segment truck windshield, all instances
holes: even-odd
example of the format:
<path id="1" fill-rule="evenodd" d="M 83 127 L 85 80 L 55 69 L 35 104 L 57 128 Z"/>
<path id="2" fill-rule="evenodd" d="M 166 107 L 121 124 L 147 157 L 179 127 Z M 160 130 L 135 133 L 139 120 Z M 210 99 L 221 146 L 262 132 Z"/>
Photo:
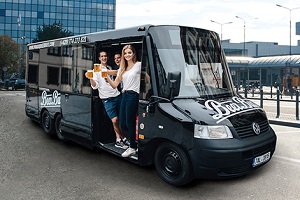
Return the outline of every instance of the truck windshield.
<path id="1" fill-rule="evenodd" d="M 168 73 L 179 72 L 181 76 L 179 94 L 176 98 L 183 98 L 198 97 L 208 99 L 221 97 L 234 96 L 234 91 L 231 83 L 231 79 L 227 67 L 224 54 L 220 44 L 218 35 L 214 32 L 206 30 L 187 27 L 173 26 L 158 26 L 149 28 L 149 33 L 152 39 L 152 52 L 156 71 L 158 90 L 160 96 L 167 97 L 167 93 L 169 89 L 168 80 Z"/>

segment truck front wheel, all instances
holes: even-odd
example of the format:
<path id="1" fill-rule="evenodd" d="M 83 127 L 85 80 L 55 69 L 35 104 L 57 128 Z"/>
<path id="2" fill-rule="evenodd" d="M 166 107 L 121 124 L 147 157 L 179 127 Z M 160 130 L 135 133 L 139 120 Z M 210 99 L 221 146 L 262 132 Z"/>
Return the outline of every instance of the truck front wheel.
<path id="1" fill-rule="evenodd" d="M 186 184 L 192 180 L 192 174 L 191 169 L 190 162 L 186 154 L 181 148 L 174 144 L 170 143 L 162 143 L 157 149 L 155 155 L 155 164 L 156 170 L 161 179 L 170 184 L 176 186 L 181 186 Z"/>

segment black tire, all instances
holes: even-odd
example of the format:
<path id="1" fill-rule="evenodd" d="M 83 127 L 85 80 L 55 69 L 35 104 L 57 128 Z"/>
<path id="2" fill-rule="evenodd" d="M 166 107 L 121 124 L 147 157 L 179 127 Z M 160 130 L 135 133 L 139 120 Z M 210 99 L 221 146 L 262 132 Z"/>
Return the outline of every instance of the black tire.
<path id="1" fill-rule="evenodd" d="M 42 128 L 46 134 L 51 135 L 55 134 L 54 133 L 54 124 L 52 119 L 48 111 L 46 110 L 44 111 L 43 112 L 41 118 L 41 124 Z"/>
<path id="2" fill-rule="evenodd" d="M 61 114 L 58 114 L 55 119 L 55 131 L 58 138 L 60 140 L 64 142 L 69 141 L 62 135 L 61 124 Z"/>
<path id="3" fill-rule="evenodd" d="M 192 180 L 192 174 L 190 162 L 186 154 L 181 148 L 174 144 L 170 143 L 164 143 L 160 145 L 156 151 L 155 156 L 155 164 L 156 170 L 160 178 L 166 182 L 172 185 L 177 186 L 181 186 L 186 184 Z"/>

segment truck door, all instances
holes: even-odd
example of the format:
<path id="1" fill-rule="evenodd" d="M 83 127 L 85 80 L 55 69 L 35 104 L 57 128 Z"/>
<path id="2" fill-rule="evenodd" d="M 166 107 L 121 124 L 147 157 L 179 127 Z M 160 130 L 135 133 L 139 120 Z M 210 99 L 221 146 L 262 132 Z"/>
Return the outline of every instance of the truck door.
<path id="1" fill-rule="evenodd" d="M 39 82 L 39 57 L 40 53 L 38 52 L 41 50 L 36 50 L 32 51 L 28 51 L 27 67 L 26 72 L 26 88 L 25 86 L 26 94 L 26 114 L 31 117 L 35 119 L 39 119 L 39 92 L 38 88 Z"/>
<path id="2" fill-rule="evenodd" d="M 66 56 L 63 56 L 63 63 L 61 71 L 61 112 L 62 116 L 61 121 L 61 127 L 64 136 L 83 145 L 90 147 L 92 146 L 92 123 L 91 119 L 92 113 L 92 102 L 91 89 L 90 85 L 89 80 L 85 78 L 85 73 L 88 69 L 92 69 L 93 63 L 93 46 L 85 44 L 85 45 L 80 44 L 72 46 L 67 46 L 63 47 L 63 53 L 65 50 Z"/>
<path id="3" fill-rule="evenodd" d="M 28 66 L 27 83 L 25 88 L 26 92 L 26 114 L 29 116 L 34 118 L 35 119 L 39 119 L 39 99 L 38 80 L 38 65 L 30 65 Z"/>

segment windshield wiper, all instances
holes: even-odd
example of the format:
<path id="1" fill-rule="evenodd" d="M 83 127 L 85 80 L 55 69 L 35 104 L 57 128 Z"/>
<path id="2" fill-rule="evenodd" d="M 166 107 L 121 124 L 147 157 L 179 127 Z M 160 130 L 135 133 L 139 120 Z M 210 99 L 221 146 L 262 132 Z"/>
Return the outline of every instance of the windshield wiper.
<path id="1" fill-rule="evenodd" d="M 175 97 L 174 100 L 181 99 L 189 99 L 202 100 L 203 101 L 207 99 L 208 98 L 198 97 L 200 96 L 195 96 L 193 97 Z"/>
<path id="2" fill-rule="evenodd" d="M 228 92 L 229 93 L 224 93 L 214 94 L 215 99 L 216 98 L 227 97 L 232 97 L 233 95 L 232 94 Z"/>

